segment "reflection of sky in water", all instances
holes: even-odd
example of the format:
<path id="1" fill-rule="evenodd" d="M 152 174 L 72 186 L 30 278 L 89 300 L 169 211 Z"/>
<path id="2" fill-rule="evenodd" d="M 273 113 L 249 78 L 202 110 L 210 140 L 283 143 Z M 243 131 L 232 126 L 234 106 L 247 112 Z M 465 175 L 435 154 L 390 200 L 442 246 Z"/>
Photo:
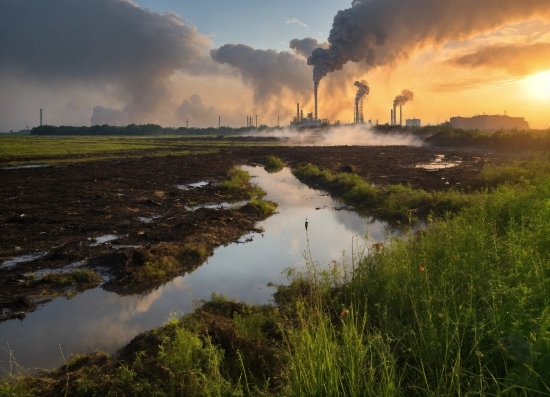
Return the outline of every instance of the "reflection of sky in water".
<path id="1" fill-rule="evenodd" d="M 260 224 L 265 231 L 263 235 L 255 233 L 249 235 L 254 241 L 243 244 L 234 244 L 218 248 L 208 262 L 190 274 L 177 278 L 147 295 L 122 297 L 99 288 L 85 292 L 71 299 L 58 298 L 34 313 L 30 313 L 24 321 L 13 320 L 0 324 L 0 349 L 11 348 L 18 363 L 27 368 L 49 368 L 63 364 L 60 345 L 65 356 L 75 353 L 102 350 L 113 352 L 130 341 L 137 334 L 160 325 L 174 312 L 182 313 L 192 310 L 193 301 L 210 298 L 212 292 L 225 294 L 232 298 L 255 303 L 268 303 L 275 288 L 266 286 L 268 282 L 282 283 L 287 281 L 281 272 L 288 267 L 304 268 L 303 253 L 307 247 L 304 223 L 307 217 L 309 224 L 308 233 L 313 260 L 322 266 L 334 261 L 350 263 L 352 245 L 368 233 L 371 240 L 378 241 L 385 239 L 385 229 L 383 224 L 365 219 L 352 212 L 332 209 L 341 205 L 321 192 L 310 189 L 294 178 L 288 169 L 275 174 L 267 174 L 262 168 L 242 167 L 255 176 L 252 181 L 259 184 L 268 194 L 265 198 L 279 202 L 279 212 Z M 0 366 L 7 368 L 8 354 L 0 350 Z"/>

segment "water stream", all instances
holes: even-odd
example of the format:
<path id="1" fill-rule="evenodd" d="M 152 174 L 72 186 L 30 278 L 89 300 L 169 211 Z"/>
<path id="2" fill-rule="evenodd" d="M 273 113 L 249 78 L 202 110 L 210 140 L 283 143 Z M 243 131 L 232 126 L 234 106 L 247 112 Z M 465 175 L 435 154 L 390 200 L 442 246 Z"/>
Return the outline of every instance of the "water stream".
<path id="1" fill-rule="evenodd" d="M 304 223 L 307 217 L 310 246 L 314 261 L 324 267 L 334 260 L 350 262 L 353 241 L 361 240 L 367 234 L 372 242 L 387 240 L 386 224 L 362 217 L 333 200 L 324 192 L 311 189 L 298 181 L 287 168 L 277 174 L 269 174 L 259 167 L 242 167 L 255 177 L 251 180 L 258 184 L 268 193 L 266 199 L 279 202 L 278 212 L 258 225 L 266 231 L 262 234 L 254 233 L 241 238 L 241 242 L 253 240 L 243 244 L 233 244 L 217 248 L 207 262 L 191 273 L 178 278 L 143 296 L 121 296 L 98 288 L 84 292 L 71 299 L 60 297 L 27 316 L 23 321 L 15 320 L 0 323 L 0 367 L 8 368 L 8 350 L 12 351 L 18 363 L 26 368 L 50 368 L 61 365 L 70 354 L 100 350 L 114 352 L 140 333 L 163 324 L 173 312 L 179 315 L 191 311 L 198 300 L 208 299 L 214 291 L 242 301 L 261 304 L 270 302 L 275 288 L 267 286 L 268 282 L 285 283 L 284 270 L 290 267 L 302 269 L 305 265 L 303 254 L 307 247 Z"/>

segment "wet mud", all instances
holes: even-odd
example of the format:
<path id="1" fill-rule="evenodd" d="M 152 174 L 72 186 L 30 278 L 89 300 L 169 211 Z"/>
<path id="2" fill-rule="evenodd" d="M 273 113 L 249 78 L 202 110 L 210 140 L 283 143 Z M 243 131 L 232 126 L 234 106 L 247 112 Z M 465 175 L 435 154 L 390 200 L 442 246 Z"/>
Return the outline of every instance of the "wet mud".
<path id="1" fill-rule="evenodd" d="M 256 224 L 267 216 L 250 205 L 232 207 L 226 203 L 243 202 L 248 199 L 246 189 L 226 191 L 218 187 L 229 169 L 238 165 L 263 164 L 267 155 L 279 156 L 290 168 L 310 163 L 334 171 L 355 172 L 379 187 L 400 183 L 431 191 L 450 189 L 468 190 L 476 187 L 476 177 L 486 163 L 500 164 L 511 160 L 510 153 L 474 150 L 401 147 L 292 147 L 288 146 L 256 147 L 233 146 L 213 153 L 176 156 L 110 160 L 58 166 L 11 169 L 0 169 L 1 190 L 0 227 L 0 321 L 20 317 L 58 295 L 70 296 L 98 284 L 64 285 L 45 285 L 40 279 L 49 272 L 61 273 L 71 269 L 90 269 L 103 276 L 102 288 L 122 294 L 142 294 L 200 265 L 204 259 L 203 254 L 190 253 L 190 247 L 198 248 L 208 256 L 216 247 L 238 241 L 240 237 L 256 229 Z M 176 259 L 177 265 L 160 271 L 154 279 L 134 279 L 133 275 L 149 263 Z M 441 158 L 453 166 L 432 168 L 417 166 L 431 163 Z"/>

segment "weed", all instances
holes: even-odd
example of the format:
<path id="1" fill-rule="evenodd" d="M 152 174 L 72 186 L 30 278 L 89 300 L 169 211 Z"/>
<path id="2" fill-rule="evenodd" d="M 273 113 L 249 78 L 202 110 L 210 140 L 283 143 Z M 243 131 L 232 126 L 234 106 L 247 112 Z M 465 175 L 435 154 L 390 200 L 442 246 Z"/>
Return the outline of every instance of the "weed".
<path id="1" fill-rule="evenodd" d="M 222 181 L 219 185 L 221 189 L 230 190 L 242 189 L 245 188 L 251 176 L 245 171 L 237 167 L 233 167 L 227 174 L 226 180 Z"/>
<path id="2" fill-rule="evenodd" d="M 265 215 L 269 215 L 271 214 L 277 209 L 278 205 L 276 202 L 268 201 L 257 198 L 252 198 L 249 202 L 250 205 L 258 209 Z"/>
<path id="3" fill-rule="evenodd" d="M 97 285 L 101 282 L 101 278 L 96 272 L 89 270 L 86 269 L 82 270 L 73 270 L 69 272 L 60 274 L 50 273 L 45 274 L 39 281 L 40 283 L 44 283 L 52 285 L 58 287 L 64 287 L 78 285 Z"/>
<path id="4" fill-rule="evenodd" d="M 265 161 L 265 165 L 264 169 L 269 173 L 275 173 L 281 171 L 284 167 L 285 165 L 283 161 L 279 157 L 272 155 L 268 155 Z"/>

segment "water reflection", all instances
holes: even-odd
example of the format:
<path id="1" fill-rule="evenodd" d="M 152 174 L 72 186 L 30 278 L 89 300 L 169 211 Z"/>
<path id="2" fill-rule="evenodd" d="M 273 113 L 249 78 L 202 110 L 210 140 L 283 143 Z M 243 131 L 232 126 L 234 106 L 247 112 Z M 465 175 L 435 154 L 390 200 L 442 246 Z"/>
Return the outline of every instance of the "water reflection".
<path id="1" fill-rule="evenodd" d="M 308 233 L 313 259 L 321 265 L 327 265 L 333 260 L 350 262 L 353 240 L 368 235 L 372 241 L 385 241 L 387 231 L 383 223 L 362 218 L 355 213 L 341 208 L 341 204 L 333 200 L 322 192 L 311 189 L 299 182 L 287 169 L 275 174 L 269 174 L 260 167 L 242 167 L 254 176 L 252 181 L 259 184 L 267 193 L 266 199 L 279 202 L 278 212 L 259 225 L 266 231 L 261 234 L 251 233 L 240 240 L 254 239 L 244 244 L 234 244 L 217 248 L 208 262 L 191 273 L 174 280 L 144 296 L 120 296 L 99 288 L 85 292 L 71 299 L 59 298 L 48 304 L 22 321 L 10 321 L 0 324 L 0 349 L 10 347 L 19 363 L 26 368 L 51 368 L 64 363 L 60 348 L 65 356 L 75 353 L 102 350 L 113 352 L 130 341 L 137 334 L 160 325 L 174 312 L 181 313 L 190 312 L 198 299 L 208 299 L 214 291 L 246 302 L 265 303 L 270 301 L 274 288 L 266 286 L 268 282 L 282 283 L 286 281 L 281 271 L 289 267 L 304 268 L 303 253 L 307 247 L 304 223 L 307 217 L 309 222 Z M 0 350 L 0 364 L 6 369 L 8 357 L 7 353 Z"/>

